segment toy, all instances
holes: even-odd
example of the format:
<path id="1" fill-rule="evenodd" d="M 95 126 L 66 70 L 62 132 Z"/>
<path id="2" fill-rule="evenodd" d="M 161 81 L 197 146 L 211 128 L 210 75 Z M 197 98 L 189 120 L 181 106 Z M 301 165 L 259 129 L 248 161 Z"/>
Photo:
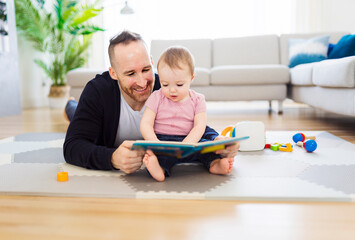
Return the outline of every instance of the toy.
<path id="1" fill-rule="evenodd" d="M 275 143 L 273 144 L 265 144 L 265 148 L 269 148 L 274 151 L 293 152 L 293 148 L 291 144 L 289 143 L 285 144 Z"/>
<path id="2" fill-rule="evenodd" d="M 225 128 L 221 133 L 222 136 L 226 136 L 229 131 L 232 135 L 232 131 L 236 128 L 233 126 L 229 126 Z"/>
<path id="3" fill-rule="evenodd" d="M 293 148 L 291 144 L 289 143 L 285 144 L 287 145 L 283 145 L 279 147 L 279 151 L 290 152 L 294 151 L 293 150 Z"/>
<path id="4" fill-rule="evenodd" d="M 310 139 L 314 140 L 317 138 L 314 136 L 306 136 L 302 133 L 295 133 L 297 134 L 293 135 L 293 141 L 297 144 L 299 142 L 304 142 L 306 139 Z"/>
<path id="5" fill-rule="evenodd" d="M 274 151 L 278 151 L 281 144 L 277 143 L 272 144 L 270 145 L 270 149 Z"/>
<path id="6" fill-rule="evenodd" d="M 311 152 L 315 151 L 317 149 L 317 145 L 316 141 L 312 139 L 309 139 L 303 142 L 297 142 L 297 145 L 303 147 L 306 151 L 310 153 Z"/>
<path id="7" fill-rule="evenodd" d="M 235 126 L 229 126 L 224 129 L 220 135 L 227 136 L 228 132 L 231 137 L 236 137 L 241 138 L 239 137 L 249 136 L 250 138 L 246 140 L 240 142 L 240 147 L 239 151 L 256 151 L 263 150 L 265 146 L 265 128 L 263 123 L 259 121 L 245 121 L 237 123 Z"/>
<path id="8" fill-rule="evenodd" d="M 63 182 L 68 181 L 68 172 L 58 172 L 57 175 L 57 179 L 59 182 Z"/>

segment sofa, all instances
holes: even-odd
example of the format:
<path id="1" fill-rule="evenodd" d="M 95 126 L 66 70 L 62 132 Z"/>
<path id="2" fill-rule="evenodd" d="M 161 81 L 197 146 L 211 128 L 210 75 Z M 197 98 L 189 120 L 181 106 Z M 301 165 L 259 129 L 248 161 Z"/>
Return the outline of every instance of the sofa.
<path id="1" fill-rule="evenodd" d="M 264 100 L 269 102 L 270 110 L 272 101 L 278 101 L 277 112 L 282 113 L 282 103 L 287 98 L 329 111 L 350 116 L 355 116 L 355 56 L 336 59 L 328 59 L 318 62 L 301 64 L 289 69 L 289 40 L 297 38 L 304 39 L 310 39 L 316 36 L 330 35 L 329 43 L 337 43 L 346 32 L 335 32 L 331 33 L 299 34 L 268 35 L 213 39 L 156 40 L 151 41 L 150 47 L 153 63 L 157 63 L 159 56 L 166 48 L 175 45 L 181 45 L 187 47 L 192 53 L 195 59 L 196 73 L 191 88 L 205 95 L 206 101 L 243 101 Z M 71 95 L 78 99 L 85 84 L 97 74 L 105 71 L 101 69 L 82 69 L 71 70 L 67 75 L 67 80 L 71 88 Z"/>

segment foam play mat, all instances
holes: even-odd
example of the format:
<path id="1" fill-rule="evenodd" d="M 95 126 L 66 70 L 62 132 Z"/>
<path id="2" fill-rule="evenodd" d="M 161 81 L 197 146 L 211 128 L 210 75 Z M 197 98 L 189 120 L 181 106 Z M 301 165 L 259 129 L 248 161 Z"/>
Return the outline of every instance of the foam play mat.
<path id="1" fill-rule="evenodd" d="M 350 143 L 327 132 L 315 132 L 304 132 L 304 134 L 316 136 L 318 147 L 313 153 L 308 153 L 302 148 L 294 145 L 292 152 L 273 151 L 269 149 L 251 152 L 238 152 L 232 173 L 225 176 L 209 174 L 202 166 L 193 164 L 175 166 L 172 171 L 172 175 L 163 182 L 156 182 L 143 167 L 134 174 L 127 175 L 119 171 L 104 171 L 88 170 L 65 163 L 62 152 L 62 148 L 65 133 L 28 133 L 0 140 L 0 194 L 55 196 L 101 197 L 128 198 L 191 199 L 251 200 L 290 201 L 337 201 L 350 202 L 355 200 L 355 145 Z M 267 142 L 292 143 L 292 137 L 296 132 L 278 131 L 270 131 L 265 133 Z M 68 172 L 69 180 L 64 182 L 57 181 L 57 172 Z"/>

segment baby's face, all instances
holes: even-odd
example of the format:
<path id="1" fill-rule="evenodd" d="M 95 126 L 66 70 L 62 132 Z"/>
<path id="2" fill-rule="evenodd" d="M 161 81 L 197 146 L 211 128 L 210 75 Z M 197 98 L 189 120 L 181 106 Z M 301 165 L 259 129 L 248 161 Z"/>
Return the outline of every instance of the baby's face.
<path id="1" fill-rule="evenodd" d="M 166 64 L 162 64 L 158 70 L 159 77 L 163 94 L 169 99 L 175 102 L 182 102 L 186 100 L 190 97 L 189 92 L 190 85 L 193 79 L 193 77 L 190 72 L 187 66 L 182 65 L 183 69 L 172 69 L 168 66 Z"/>

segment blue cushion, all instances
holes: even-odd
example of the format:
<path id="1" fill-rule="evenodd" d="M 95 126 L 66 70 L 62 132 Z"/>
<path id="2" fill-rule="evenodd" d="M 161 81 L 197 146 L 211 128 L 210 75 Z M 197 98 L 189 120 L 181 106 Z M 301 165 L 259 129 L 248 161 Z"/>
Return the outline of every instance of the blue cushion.
<path id="1" fill-rule="evenodd" d="M 330 53 L 328 57 L 328 58 L 332 59 L 346 57 L 355 55 L 355 35 L 344 35 L 334 47 L 332 51 Z"/>
<path id="2" fill-rule="evenodd" d="M 327 55 L 328 55 L 328 58 L 330 54 L 334 48 L 335 44 L 329 43 Z"/>
<path id="3" fill-rule="evenodd" d="M 329 40 L 329 36 L 322 36 L 309 39 L 289 39 L 289 56 L 290 60 L 289 67 L 291 68 L 301 64 L 314 62 L 318 62 L 326 59 L 328 50 Z"/>

